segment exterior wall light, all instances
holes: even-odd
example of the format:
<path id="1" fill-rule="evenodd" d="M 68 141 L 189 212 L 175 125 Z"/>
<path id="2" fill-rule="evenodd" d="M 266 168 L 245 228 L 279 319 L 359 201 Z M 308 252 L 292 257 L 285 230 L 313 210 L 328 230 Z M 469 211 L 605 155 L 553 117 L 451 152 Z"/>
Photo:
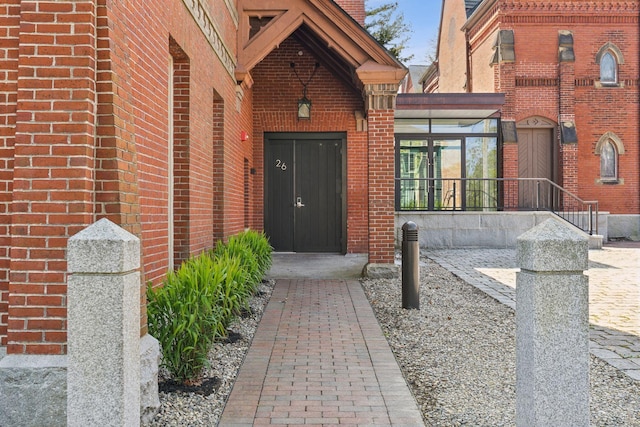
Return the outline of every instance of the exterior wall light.
<path id="1" fill-rule="evenodd" d="M 298 119 L 310 120 L 311 116 L 311 101 L 306 97 L 306 93 L 304 93 L 302 98 L 298 100 Z"/>
<path id="2" fill-rule="evenodd" d="M 303 87 L 303 96 L 298 101 L 297 116 L 299 120 L 311 120 L 311 100 L 307 98 L 307 87 L 315 75 L 316 72 L 320 65 L 320 64 L 316 62 L 313 70 L 306 83 L 301 79 L 296 69 L 296 64 L 292 61 L 290 65 Z"/>

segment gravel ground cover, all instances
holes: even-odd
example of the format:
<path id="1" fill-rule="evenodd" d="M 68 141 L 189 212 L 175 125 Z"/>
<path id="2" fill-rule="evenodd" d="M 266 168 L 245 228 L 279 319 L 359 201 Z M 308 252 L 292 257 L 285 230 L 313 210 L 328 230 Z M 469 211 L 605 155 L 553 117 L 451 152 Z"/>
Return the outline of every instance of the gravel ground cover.
<path id="1" fill-rule="evenodd" d="M 420 287 L 420 310 L 402 310 L 401 305 L 401 279 L 368 279 L 362 281 L 362 285 L 407 381 L 421 409 L 427 426 L 482 426 L 491 427 L 515 425 L 515 312 L 456 277 L 432 261 L 422 258 Z M 210 354 L 211 366 L 205 376 L 218 378 L 219 383 L 215 392 L 207 396 L 196 393 L 174 392 L 160 392 L 161 410 L 150 426 L 216 426 L 243 360 L 272 291 L 274 282 L 262 283 L 257 296 L 251 300 L 251 314 L 238 319 L 229 329 L 241 337 L 236 341 L 216 344 Z M 640 427 L 640 384 L 599 359 L 591 357 L 591 426 Z"/>
<path id="2" fill-rule="evenodd" d="M 420 283 L 420 310 L 405 310 L 401 308 L 401 280 L 363 280 L 363 286 L 380 324 L 421 409 L 427 426 L 515 426 L 515 312 L 461 280 L 432 261 L 423 258 Z M 590 369 L 591 387 L 591 426 L 640 426 L 640 382 L 631 379 L 616 369 L 592 356 Z"/>

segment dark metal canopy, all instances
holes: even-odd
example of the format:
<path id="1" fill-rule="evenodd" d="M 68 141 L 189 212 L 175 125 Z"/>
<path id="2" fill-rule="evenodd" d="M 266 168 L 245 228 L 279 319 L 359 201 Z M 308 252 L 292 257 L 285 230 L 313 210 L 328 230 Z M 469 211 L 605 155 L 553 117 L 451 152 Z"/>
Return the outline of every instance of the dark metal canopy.
<path id="1" fill-rule="evenodd" d="M 505 101 L 505 95 L 500 93 L 448 93 L 444 94 L 436 93 L 431 93 L 427 94 L 398 94 L 396 101 L 396 105 L 395 118 L 477 118 L 498 117 L 503 105 Z"/>

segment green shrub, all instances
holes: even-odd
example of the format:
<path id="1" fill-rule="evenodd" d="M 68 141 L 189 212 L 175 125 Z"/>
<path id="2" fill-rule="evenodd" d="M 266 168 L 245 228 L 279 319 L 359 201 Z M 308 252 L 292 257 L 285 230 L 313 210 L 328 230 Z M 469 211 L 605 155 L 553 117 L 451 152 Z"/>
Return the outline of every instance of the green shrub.
<path id="1" fill-rule="evenodd" d="M 169 271 L 162 286 L 154 290 L 150 285 L 147 290 L 147 306 L 149 333 L 159 341 L 163 352 L 163 364 L 176 381 L 197 383 L 208 363 L 208 353 L 215 340 L 226 335 L 226 330 L 233 318 L 247 308 L 249 300 L 264 275 L 271 265 L 271 248 L 265 235 L 250 230 L 230 238 L 227 244 L 218 243 L 215 249 L 185 261 L 176 272 Z"/>
<path id="2" fill-rule="evenodd" d="M 262 279 L 271 266 L 272 260 L 272 251 L 273 249 L 270 245 L 268 239 L 264 233 L 259 233 L 252 230 L 247 230 L 247 231 L 231 237 L 230 242 L 233 240 L 237 240 L 250 249 L 253 254 L 258 265 L 260 279 Z"/>
<path id="3" fill-rule="evenodd" d="M 168 273 L 162 287 L 156 290 L 149 286 L 147 292 L 148 304 L 147 308 L 149 331 L 160 343 L 163 350 L 163 364 L 177 381 L 196 381 L 201 375 L 202 370 L 208 363 L 207 354 L 214 340 L 225 334 L 225 310 L 219 303 L 225 273 L 223 267 L 207 256 L 198 256 L 183 263 L 177 271 Z"/>
<path id="4" fill-rule="evenodd" d="M 226 263 L 233 259 L 237 259 L 245 272 L 244 283 L 238 283 L 237 286 L 241 293 L 245 294 L 245 290 L 251 294 L 255 289 L 262 278 L 256 258 L 248 246 L 247 246 L 240 240 L 231 238 L 227 244 L 219 243 L 214 251 L 213 256 L 221 262 Z"/>
<path id="5" fill-rule="evenodd" d="M 221 285 L 221 290 L 217 304 L 223 308 L 227 318 L 227 324 L 233 320 L 233 317 L 241 313 L 242 309 L 248 308 L 249 297 L 254 293 L 249 281 L 249 273 L 242 263 L 242 259 L 230 253 L 226 252 L 219 255 L 215 258 L 217 264 L 224 266 L 225 272 Z"/>

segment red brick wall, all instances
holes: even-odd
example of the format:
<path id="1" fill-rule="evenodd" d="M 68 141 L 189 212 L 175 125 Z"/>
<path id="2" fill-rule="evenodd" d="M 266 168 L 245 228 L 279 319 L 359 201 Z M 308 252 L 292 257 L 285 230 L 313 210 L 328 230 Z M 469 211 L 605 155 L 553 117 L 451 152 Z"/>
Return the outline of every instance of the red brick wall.
<path id="1" fill-rule="evenodd" d="M 96 218 L 107 217 L 136 236 L 141 235 L 140 218 L 140 208 L 138 194 L 138 172 L 132 104 L 131 79 L 132 68 L 129 60 L 127 38 L 126 6 L 121 3 L 112 3 L 110 7 L 106 7 L 106 1 L 100 0 L 97 9 L 97 62 L 96 85 L 97 89 L 96 154 L 96 169 L 95 173 L 96 199 L 95 211 Z M 141 282 L 141 333 L 146 333 L 145 284 Z"/>
<path id="2" fill-rule="evenodd" d="M 19 31 L 20 0 L 4 1 L 0 9 L 0 61 L 0 223 L 0 346 L 6 346 L 7 342 L 8 303 L 9 297 L 9 270 L 10 256 L 9 252 L 10 242 L 10 235 L 9 230 L 11 221 L 10 217 L 13 183 L 13 154 L 15 138 L 17 95 L 18 61 Z"/>
<path id="3" fill-rule="evenodd" d="M 182 2 L 173 2 L 168 9 L 164 3 L 138 1 L 129 5 L 129 25 L 132 29 L 129 39 L 132 62 L 136 63 L 133 88 L 135 121 L 138 152 L 142 237 L 146 279 L 158 283 L 168 268 L 167 240 L 173 236 L 176 248 L 181 247 L 177 262 L 189 254 L 197 253 L 215 244 L 214 236 L 218 239 L 242 230 L 244 222 L 242 209 L 233 208 L 243 204 L 242 167 L 243 158 L 249 156 L 238 142 L 239 113 L 235 109 L 235 80 L 225 69 Z M 188 112 L 188 123 L 179 123 L 187 119 L 181 115 L 174 118 L 174 155 L 179 162 L 173 166 L 177 187 L 174 193 L 179 210 L 179 216 L 168 218 L 169 211 L 167 170 L 170 163 L 168 157 L 168 78 L 170 53 L 182 64 L 189 59 L 188 88 L 182 80 L 174 90 L 174 106 Z M 235 41 L 235 27 L 223 2 L 218 2 L 216 10 L 211 12 L 227 39 Z M 222 185 L 226 197 L 214 199 L 214 190 Z M 168 237 L 168 221 L 174 221 L 174 235 Z M 228 184 L 239 175 L 240 185 Z M 186 196 L 190 205 L 179 204 Z M 227 41 L 227 46 L 236 46 L 233 42 Z M 188 100 L 181 98 L 188 92 Z"/>
<path id="4" fill-rule="evenodd" d="M 213 135 L 212 133 L 213 153 L 213 179 L 212 183 L 213 197 L 211 210 L 213 218 L 224 218 L 224 126 L 224 100 L 220 97 L 214 94 L 212 113 Z M 214 239 L 222 239 L 224 235 L 223 221 L 218 220 L 213 222 L 213 235 Z"/>
<path id="5" fill-rule="evenodd" d="M 183 56 L 173 58 L 173 133 L 173 207 L 174 267 L 179 266 L 181 262 L 189 258 L 190 252 L 190 211 L 191 205 L 190 194 L 191 156 L 189 140 L 190 136 L 190 66 L 189 59 Z"/>
<path id="6" fill-rule="evenodd" d="M 368 129 L 369 137 L 368 151 L 369 175 L 369 240 L 369 263 L 393 264 L 394 260 L 394 214 L 395 210 L 394 201 L 394 162 L 390 161 L 394 158 L 394 110 L 368 110 L 369 125 Z"/>
<path id="7" fill-rule="evenodd" d="M 122 3 L 113 4 L 108 8 L 105 0 L 100 0 L 98 4 L 97 13 L 97 65 L 98 71 L 96 75 L 97 98 L 96 169 L 96 217 L 107 217 L 135 235 L 140 235 L 136 148 L 133 127 L 131 80 L 132 68 L 128 58 L 126 11 Z"/>
<path id="8" fill-rule="evenodd" d="M 515 64 L 511 63 L 503 63 L 494 67 L 494 71 L 495 92 L 505 94 L 505 102 L 501 114 L 503 120 L 510 120 L 515 121 L 517 112 L 515 110 L 516 103 L 515 78 Z M 502 176 L 506 178 L 517 178 L 519 173 L 518 170 L 518 149 L 516 144 L 504 144 L 502 155 Z"/>
<path id="9" fill-rule="evenodd" d="M 562 2 L 555 11 L 543 10 L 539 2 L 515 2 L 510 10 L 505 2 L 498 17 L 502 29 L 514 29 L 516 60 L 514 64 L 505 63 L 493 68 L 496 75 L 496 91 L 506 93 L 506 102 L 502 114 L 503 118 L 517 121 L 533 116 L 543 116 L 558 123 L 575 121 L 579 143 L 560 146 L 560 166 L 558 171 L 563 186 L 585 200 L 598 200 L 600 210 L 620 214 L 640 214 L 640 185 L 638 181 L 640 175 L 639 92 L 640 71 L 639 66 L 639 7 L 637 2 L 591 2 L 582 6 L 574 2 Z M 597 182 L 600 172 L 600 157 L 595 154 L 595 145 L 605 132 L 613 132 L 623 141 L 625 152 L 619 159 L 619 175 L 623 182 L 615 185 L 603 185 Z M 607 42 L 614 43 L 622 52 L 625 62 L 620 65 L 619 79 L 625 87 L 601 88 L 595 84 L 599 78 L 599 68 L 595 58 L 600 48 Z M 575 62 L 558 63 L 558 33 L 561 29 L 571 31 L 574 42 Z M 504 149 L 504 174 L 517 176 L 517 150 L 507 145 Z M 512 75 L 516 82 L 513 87 L 508 84 Z"/>
<path id="10" fill-rule="evenodd" d="M 158 284 L 168 269 L 169 216 L 169 59 L 176 46 L 185 54 L 175 65 L 179 69 L 175 145 L 180 160 L 174 171 L 188 174 L 178 176 L 177 200 L 187 194 L 190 206 L 179 205 L 176 233 L 181 258 L 215 245 L 214 230 L 219 229 L 219 238 L 240 231 L 245 225 L 243 159 L 252 159 L 251 144 L 239 144 L 239 129 L 252 119 L 248 110 L 236 111 L 236 79 L 225 69 L 182 2 L 170 3 L 134 1 L 126 3 L 98 1 L 7 2 L 0 8 L 2 83 L 0 95 L 3 99 L 0 136 L 2 171 L 0 178 L 0 225 L 0 344 L 8 344 L 8 353 L 63 354 L 66 350 L 66 268 L 65 253 L 67 238 L 104 215 L 142 238 L 142 290 L 147 281 Z M 236 28 L 225 5 L 211 11 L 229 46 L 235 47 Z M 212 186 L 214 175 L 214 144 L 222 151 L 216 169 L 225 190 L 224 204 L 214 201 Z M 141 333 L 146 332 L 146 317 L 142 309 Z"/>
<path id="11" fill-rule="evenodd" d="M 605 25 L 575 29 L 577 59 L 576 64 L 576 116 L 579 123 L 577 128 L 579 140 L 578 161 L 578 190 L 581 197 L 588 200 L 598 200 L 600 210 L 616 213 L 640 213 L 640 126 L 640 86 L 640 40 L 639 7 L 636 1 L 635 19 L 627 22 L 612 22 Z M 607 132 L 614 132 L 624 144 L 625 153 L 619 156 L 619 177 L 625 182 L 617 185 L 603 185 L 595 182 L 599 177 L 600 157 L 594 154 L 596 143 Z M 601 88 L 594 86 L 594 80 L 599 80 L 599 67 L 595 60 L 596 55 L 602 46 L 608 42 L 615 44 L 624 55 L 624 64 L 619 65 L 619 80 L 625 87 L 611 88 Z"/>
<path id="12" fill-rule="evenodd" d="M 307 96 L 312 102 L 312 120 L 297 120 L 297 101 L 302 95 L 302 86 L 290 67 L 290 63 L 294 62 L 302 80 L 306 81 L 318 60 L 307 50 L 291 38 L 284 42 L 255 67 L 252 73 L 255 82 L 253 87 L 254 105 L 254 126 L 253 131 L 254 159 L 253 164 L 257 171 L 255 182 L 255 218 L 262 229 L 264 215 L 262 204 L 264 193 L 263 168 L 264 158 L 264 132 L 347 132 L 347 252 L 366 252 L 368 237 L 368 219 L 366 211 L 368 192 L 366 173 L 367 167 L 367 132 L 356 132 L 355 110 L 363 110 L 362 95 L 339 80 L 324 66 L 320 67 L 308 87 Z"/>
<path id="13" fill-rule="evenodd" d="M 101 217 L 108 217 L 142 239 L 142 291 L 148 281 L 157 286 L 170 266 L 169 242 L 173 237 L 178 260 L 214 245 L 216 240 L 241 231 L 247 224 L 260 230 L 263 216 L 263 132 L 343 132 L 347 133 L 348 203 L 348 252 L 367 252 L 369 239 L 367 163 L 369 159 L 367 132 L 356 132 L 354 111 L 363 109 L 362 95 L 321 66 L 308 92 L 314 104 L 312 121 L 297 121 L 295 107 L 302 88 L 295 85 L 289 64 L 294 59 L 302 69 L 316 63 L 310 51 L 299 57 L 300 46 L 287 40 L 254 70 L 255 87 L 238 86 L 182 2 L 108 1 L 12 1 L 0 6 L 2 79 L 0 120 L 5 124 L 0 131 L 2 172 L 0 184 L 0 344 L 8 344 L 8 353 L 62 354 L 66 352 L 66 270 L 65 251 L 68 238 Z M 236 25 L 224 2 L 218 1 L 208 10 L 235 58 Z M 175 177 L 174 207 L 170 206 L 170 171 Z M 142 309 L 141 334 L 146 332 L 146 316 Z M 250 140 L 240 141 L 241 130 L 249 132 Z M 176 77 L 172 82 L 171 59 L 173 55 Z M 360 2 L 345 6 L 356 13 Z M 176 157 L 172 172 L 169 155 L 172 151 Z M 174 224 L 174 236 L 169 236 L 170 222 Z M 174 115 L 169 116 L 171 98 Z M 170 217 L 172 207 L 177 215 Z"/>
<path id="14" fill-rule="evenodd" d="M 364 0 L 336 0 L 336 3 L 344 10 L 354 18 L 360 25 L 364 25 L 365 15 L 365 9 Z"/>
<path id="15" fill-rule="evenodd" d="M 90 223 L 93 216 L 94 179 L 95 90 L 96 52 L 95 4 L 91 2 L 23 2 L 21 8 L 19 74 L 15 138 L 13 196 L 11 219 L 11 250 L 8 321 L 8 353 L 45 354 L 63 354 L 66 350 L 66 239 Z"/>

